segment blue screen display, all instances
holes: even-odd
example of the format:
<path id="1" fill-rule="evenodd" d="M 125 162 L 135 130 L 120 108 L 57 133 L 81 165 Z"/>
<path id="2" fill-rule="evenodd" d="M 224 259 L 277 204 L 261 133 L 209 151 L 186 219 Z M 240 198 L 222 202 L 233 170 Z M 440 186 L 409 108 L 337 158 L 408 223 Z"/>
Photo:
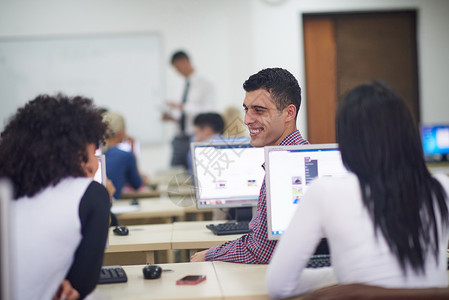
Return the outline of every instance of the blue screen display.
<path id="1" fill-rule="evenodd" d="M 422 125 L 420 129 L 421 129 L 421 135 L 424 153 L 426 155 L 436 155 L 440 154 L 442 155 L 449 154 L 449 124 L 445 125 Z"/>

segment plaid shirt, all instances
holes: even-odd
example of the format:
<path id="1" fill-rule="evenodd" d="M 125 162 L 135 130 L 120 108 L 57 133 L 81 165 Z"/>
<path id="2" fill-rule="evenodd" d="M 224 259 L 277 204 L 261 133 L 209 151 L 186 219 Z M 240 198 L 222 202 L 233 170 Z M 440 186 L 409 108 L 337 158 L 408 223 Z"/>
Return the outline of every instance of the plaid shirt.
<path id="1" fill-rule="evenodd" d="M 208 250 L 205 257 L 207 261 L 223 261 L 252 264 L 267 264 L 271 258 L 273 252 L 275 248 L 277 241 L 273 240 L 268 240 L 267 223 L 266 190 L 264 177 L 260 192 L 256 215 L 253 218 L 249 224 L 250 233 L 246 234 L 235 240 L 227 242 L 219 246 L 213 247 Z M 291 145 L 308 144 L 307 140 L 303 139 L 299 131 L 297 130 L 286 137 L 279 145 Z"/>

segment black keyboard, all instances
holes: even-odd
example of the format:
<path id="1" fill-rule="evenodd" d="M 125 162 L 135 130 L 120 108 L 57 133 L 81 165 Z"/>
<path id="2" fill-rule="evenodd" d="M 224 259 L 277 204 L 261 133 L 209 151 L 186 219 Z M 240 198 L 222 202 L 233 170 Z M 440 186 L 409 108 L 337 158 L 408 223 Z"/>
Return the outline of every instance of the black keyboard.
<path id="1" fill-rule="evenodd" d="M 126 273 L 122 267 L 117 265 L 113 265 L 115 266 L 103 266 L 101 270 L 100 276 L 98 284 L 119 283 L 127 282 L 127 277 Z"/>
<path id="2" fill-rule="evenodd" d="M 316 254 L 311 257 L 306 267 L 307 268 L 314 268 L 329 267 L 331 266 L 330 255 L 326 254 Z"/>
<path id="3" fill-rule="evenodd" d="M 243 221 L 239 222 L 235 222 L 218 224 L 212 224 L 206 225 L 207 228 L 217 235 L 243 234 L 248 233 L 249 233 L 249 221 Z"/>

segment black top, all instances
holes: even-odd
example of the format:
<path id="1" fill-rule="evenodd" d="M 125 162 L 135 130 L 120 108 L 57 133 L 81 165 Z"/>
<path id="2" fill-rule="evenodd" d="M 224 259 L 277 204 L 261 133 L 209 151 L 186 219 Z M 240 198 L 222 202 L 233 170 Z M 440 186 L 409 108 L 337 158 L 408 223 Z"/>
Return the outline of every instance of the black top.
<path id="1" fill-rule="evenodd" d="M 109 195 L 105 187 L 97 182 L 93 181 L 86 190 L 80 202 L 79 211 L 79 215 L 81 223 L 81 228 L 82 240 L 75 253 L 74 260 L 66 277 L 70 282 L 73 288 L 75 288 L 80 294 L 81 299 L 85 297 L 94 290 L 98 282 L 102 264 L 106 242 L 108 234 L 110 204 Z"/>

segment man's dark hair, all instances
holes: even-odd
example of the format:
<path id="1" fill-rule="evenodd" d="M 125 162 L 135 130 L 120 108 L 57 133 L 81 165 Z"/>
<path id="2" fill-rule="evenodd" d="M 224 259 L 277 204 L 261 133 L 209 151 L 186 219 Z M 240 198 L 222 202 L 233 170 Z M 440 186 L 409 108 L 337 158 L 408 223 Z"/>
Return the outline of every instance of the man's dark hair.
<path id="1" fill-rule="evenodd" d="M 174 52 L 171 58 L 171 63 L 173 64 L 176 60 L 183 59 L 188 59 L 189 61 L 189 57 L 185 51 L 181 50 Z"/>
<path id="2" fill-rule="evenodd" d="M 89 161 L 86 149 L 88 144 L 93 143 L 98 148 L 104 141 L 107 125 L 103 122 L 102 117 L 97 108 L 93 106 L 92 100 L 78 96 L 72 98 L 59 94 L 55 96 L 40 95 L 19 109 L 15 115 L 11 117 L 0 137 L 0 177 L 7 177 L 12 181 L 14 188 L 14 198 L 25 196 L 31 197 L 43 189 L 51 185 L 55 185 L 65 177 L 82 177 L 86 176 L 80 163 Z"/>
<path id="3" fill-rule="evenodd" d="M 220 114 L 216 113 L 204 113 L 197 115 L 194 120 L 194 125 L 203 128 L 207 126 L 210 126 L 214 132 L 218 134 L 222 134 L 224 130 L 224 121 Z"/>
<path id="4" fill-rule="evenodd" d="M 266 68 L 251 76 L 244 82 L 243 87 L 246 92 L 254 91 L 259 89 L 263 89 L 269 92 L 274 100 L 278 111 L 282 111 L 286 107 L 291 104 L 295 105 L 296 109 L 296 119 L 301 103 L 301 89 L 295 77 L 287 70 L 280 68 Z"/>

